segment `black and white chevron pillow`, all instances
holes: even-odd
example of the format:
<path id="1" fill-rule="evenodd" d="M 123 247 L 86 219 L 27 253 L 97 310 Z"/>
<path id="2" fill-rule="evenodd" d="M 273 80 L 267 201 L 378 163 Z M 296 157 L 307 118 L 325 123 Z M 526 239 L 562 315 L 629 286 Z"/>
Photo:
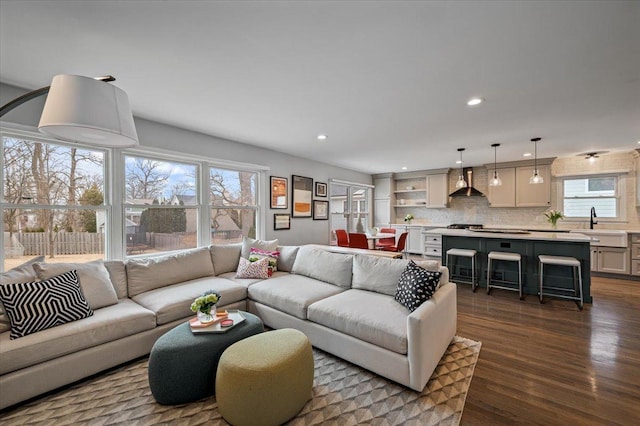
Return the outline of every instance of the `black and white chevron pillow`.
<path id="1" fill-rule="evenodd" d="M 420 306 L 424 302 L 432 297 L 437 288 L 441 273 L 427 270 L 419 266 L 411 260 L 402 273 L 399 280 L 394 299 L 400 303 L 412 312 Z"/>
<path id="2" fill-rule="evenodd" d="M 76 271 L 73 270 L 44 281 L 0 285 L 0 299 L 4 305 L 6 313 L 9 318 L 11 325 L 10 339 L 14 339 L 22 337 L 32 333 L 91 316 L 93 312 L 83 295 L 81 291 Z"/>

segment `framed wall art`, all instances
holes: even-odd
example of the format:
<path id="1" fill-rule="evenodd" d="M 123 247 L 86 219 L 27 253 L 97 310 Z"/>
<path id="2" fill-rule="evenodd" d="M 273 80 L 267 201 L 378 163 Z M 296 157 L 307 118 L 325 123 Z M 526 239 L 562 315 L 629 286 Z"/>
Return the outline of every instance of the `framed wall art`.
<path id="1" fill-rule="evenodd" d="M 288 178 L 284 177 L 271 176 L 270 181 L 270 209 L 288 209 Z"/>
<path id="2" fill-rule="evenodd" d="M 315 200 L 313 202 L 313 220 L 328 220 L 328 215 L 329 201 Z"/>
<path id="3" fill-rule="evenodd" d="M 312 215 L 312 208 L 313 180 L 312 178 L 292 175 L 292 218 L 310 218 Z"/>
<path id="4" fill-rule="evenodd" d="M 320 197 L 327 197 L 327 183 L 317 182 L 315 184 L 315 196 Z"/>
<path id="5" fill-rule="evenodd" d="M 275 214 L 274 215 L 274 230 L 286 230 L 290 229 L 290 221 L 291 215 L 289 214 L 285 214 L 277 213 Z"/>

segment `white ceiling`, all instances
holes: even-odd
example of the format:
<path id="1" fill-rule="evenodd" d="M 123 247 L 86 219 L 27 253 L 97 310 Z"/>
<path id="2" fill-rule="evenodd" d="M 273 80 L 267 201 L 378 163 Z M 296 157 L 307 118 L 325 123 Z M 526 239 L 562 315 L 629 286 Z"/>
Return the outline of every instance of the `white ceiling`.
<path id="1" fill-rule="evenodd" d="M 499 142 L 498 161 L 517 160 L 533 148 L 530 138 L 539 136 L 538 157 L 570 156 L 589 151 L 632 151 L 640 140 L 640 1 L 563 1 L 341 2 L 87 1 L 0 1 L 0 81 L 31 89 L 48 85 L 53 75 L 63 73 L 91 76 L 111 74 L 128 94 L 136 116 L 370 173 L 456 166 L 457 147 L 465 147 L 465 166 L 470 166 L 493 162 L 492 142 Z M 473 108 L 465 105 L 472 96 L 487 98 L 483 105 Z M 329 134 L 327 142 L 316 141 L 319 132 Z"/>

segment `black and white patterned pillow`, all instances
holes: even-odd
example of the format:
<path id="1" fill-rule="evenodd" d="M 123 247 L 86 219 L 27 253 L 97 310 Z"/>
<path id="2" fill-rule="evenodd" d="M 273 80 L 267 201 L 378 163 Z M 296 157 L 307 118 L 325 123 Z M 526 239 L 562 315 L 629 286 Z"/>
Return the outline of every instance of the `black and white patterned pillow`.
<path id="1" fill-rule="evenodd" d="M 420 306 L 424 302 L 432 297 L 437 288 L 441 273 L 427 270 L 418 266 L 411 260 L 401 275 L 396 289 L 395 300 L 407 308 L 412 312 Z"/>
<path id="2" fill-rule="evenodd" d="M 76 271 L 73 270 L 44 281 L 0 285 L 0 299 L 3 303 L 11 324 L 10 338 L 14 339 L 22 337 L 32 333 L 91 316 L 93 312 L 83 295 L 81 291 Z"/>

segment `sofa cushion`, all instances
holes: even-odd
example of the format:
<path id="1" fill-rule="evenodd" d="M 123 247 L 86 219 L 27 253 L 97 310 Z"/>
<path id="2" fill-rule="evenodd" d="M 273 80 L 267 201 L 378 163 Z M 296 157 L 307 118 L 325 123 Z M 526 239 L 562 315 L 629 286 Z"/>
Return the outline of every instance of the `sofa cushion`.
<path id="1" fill-rule="evenodd" d="M 300 246 L 278 246 L 277 249 L 280 253 L 280 257 L 278 259 L 278 270 L 287 272 L 291 272 Z"/>
<path id="2" fill-rule="evenodd" d="M 121 299 L 118 304 L 95 310 L 93 316 L 81 320 L 68 323 L 14 340 L 9 340 L 9 333 L 0 334 L 0 374 L 4 374 L 85 349 L 155 328 L 155 315 L 150 311 L 128 299 Z M 45 373 L 42 380 L 46 380 Z"/>
<path id="3" fill-rule="evenodd" d="M 242 244 L 238 242 L 237 244 L 219 245 L 211 245 L 210 250 L 213 263 L 216 274 L 222 274 L 236 271 L 238 266 L 239 260 L 241 256 Z"/>
<path id="4" fill-rule="evenodd" d="M 358 254 L 354 256 L 353 265 L 353 271 L 352 288 L 372 291 L 392 296 L 395 295 L 398 282 L 409 261 L 400 259 L 390 259 L 367 255 Z"/>
<path id="5" fill-rule="evenodd" d="M 362 290 L 352 289 L 319 301 L 308 306 L 308 319 L 314 322 L 400 354 L 407 354 L 407 318 L 409 314 L 406 309 L 395 301 L 392 297 L 378 293 Z"/>
<path id="6" fill-rule="evenodd" d="M 37 276 L 31 263 L 24 264 L 5 272 L 0 273 L 0 285 L 16 283 L 32 282 L 37 280 Z M 4 306 L 0 300 L 0 333 L 10 330 L 10 322 L 5 313 Z"/>
<path id="7" fill-rule="evenodd" d="M 413 261 L 409 261 L 409 263 L 403 272 L 398 283 L 397 289 L 394 299 L 400 303 L 412 312 L 427 300 L 431 298 L 437 289 L 440 276 L 440 272 L 429 271 L 416 265 Z"/>
<path id="8" fill-rule="evenodd" d="M 214 275 L 214 268 L 209 249 L 205 247 L 157 258 L 137 259 L 129 259 L 126 266 L 128 283 L 128 295 L 132 297 L 151 290 L 186 281 Z"/>
<path id="9" fill-rule="evenodd" d="M 246 287 L 248 287 L 256 283 L 263 281 L 263 279 L 253 278 L 236 278 L 236 272 L 228 272 L 217 276 L 216 277 L 229 279 L 236 283 L 240 284 Z M 281 276 L 290 274 L 287 272 L 278 271 L 273 273 L 272 278 L 268 278 L 270 279 Z"/>
<path id="10" fill-rule="evenodd" d="M 268 279 L 270 275 L 269 266 L 269 258 L 263 258 L 254 262 L 251 261 L 244 258 L 240 258 L 238 268 L 236 275 L 237 278 L 247 278 Z"/>
<path id="11" fill-rule="evenodd" d="M 352 270 L 353 256 L 349 255 L 334 253 L 308 246 L 302 246 L 298 251 L 292 270 L 292 273 L 305 276 L 327 282 L 347 289 L 351 287 L 352 279 Z"/>
<path id="12" fill-rule="evenodd" d="M 270 240 L 265 240 L 255 239 L 244 237 L 242 244 L 241 257 L 248 259 L 250 254 L 251 248 L 256 248 L 268 251 L 276 251 L 278 244 L 278 239 Z"/>
<path id="13" fill-rule="evenodd" d="M 250 299 L 274 308 L 286 313 L 305 320 L 307 316 L 307 307 L 314 302 L 339 293 L 345 291 L 340 287 L 300 275 L 285 274 L 281 276 L 271 278 L 252 285 L 248 288 L 248 294 Z"/>
<path id="14" fill-rule="evenodd" d="M 190 309 L 192 302 L 206 291 L 213 290 L 221 295 L 220 306 L 224 306 L 247 298 L 247 287 L 227 279 L 216 277 L 204 277 L 156 289 L 137 295 L 131 299 L 155 313 L 157 317 L 157 324 L 160 325 L 195 315 Z"/>
<path id="15" fill-rule="evenodd" d="M 50 328 L 91 316 L 93 312 L 82 293 L 76 271 L 72 270 L 46 280 L 36 282 L 7 284 L 0 286 L 0 297 L 5 307 L 6 313 L 11 323 L 10 339 L 15 339 Z"/>
<path id="16" fill-rule="evenodd" d="M 120 260 L 116 260 L 112 261 L 104 261 L 104 265 L 108 272 L 112 283 L 115 289 L 118 299 L 124 298 L 128 297 L 127 288 L 127 282 L 126 267 L 124 262 Z"/>
<path id="17" fill-rule="evenodd" d="M 118 298 L 108 272 L 102 260 L 97 260 L 92 262 L 80 263 L 35 263 L 33 267 L 39 279 L 45 280 L 72 270 L 76 270 L 83 294 L 92 309 L 97 309 L 117 303 Z"/>

